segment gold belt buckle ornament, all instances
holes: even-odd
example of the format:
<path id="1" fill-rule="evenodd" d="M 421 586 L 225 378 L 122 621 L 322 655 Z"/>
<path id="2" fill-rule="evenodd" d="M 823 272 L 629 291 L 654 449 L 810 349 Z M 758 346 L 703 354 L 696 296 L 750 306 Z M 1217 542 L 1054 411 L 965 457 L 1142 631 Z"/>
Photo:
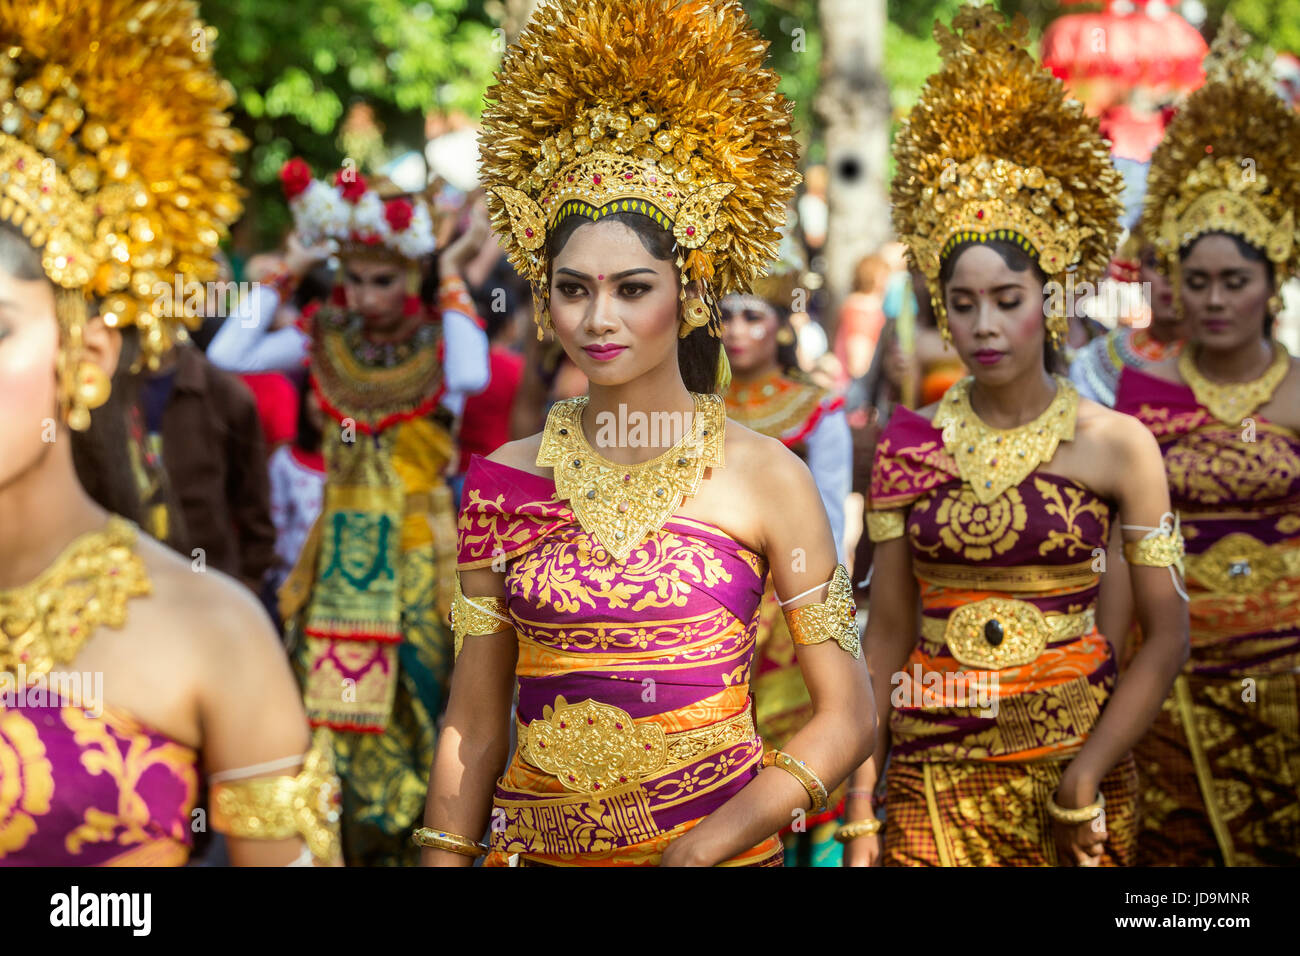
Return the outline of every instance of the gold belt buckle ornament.
<path id="1" fill-rule="evenodd" d="M 1246 594 L 1260 591 L 1287 575 L 1287 566 L 1282 554 L 1249 535 L 1241 533 L 1232 533 L 1217 542 L 1201 555 L 1191 559 L 1193 576 L 1213 590 L 1233 594 Z"/>
<path id="2" fill-rule="evenodd" d="M 582 793 L 598 794 L 631 786 L 664 766 L 667 758 L 667 737 L 660 725 L 649 723 L 637 724 L 623 709 L 589 700 L 569 705 L 561 695 L 553 707 L 545 706 L 542 717 L 531 722 L 525 731 L 530 761 L 547 773 L 553 774 L 566 789 Z"/>
<path id="3" fill-rule="evenodd" d="M 1005 598 L 989 598 L 957 609 L 949 617 L 945 633 L 945 640 L 954 658 L 965 666 L 986 669 L 1000 669 L 1024 665 L 1036 659 L 1047 646 L 1050 628 L 1042 612 L 1030 603 Z"/>

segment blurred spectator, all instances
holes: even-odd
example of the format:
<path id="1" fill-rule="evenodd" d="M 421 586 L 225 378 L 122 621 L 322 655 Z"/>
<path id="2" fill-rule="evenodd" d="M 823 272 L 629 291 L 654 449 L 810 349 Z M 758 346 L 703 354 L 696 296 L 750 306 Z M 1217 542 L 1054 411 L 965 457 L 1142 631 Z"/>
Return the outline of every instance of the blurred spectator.
<path id="1" fill-rule="evenodd" d="M 321 510 L 326 471 L 321 448 L 325 418 L 312 386 L 305 379 L 297 394 L 297 428 L 293 443 L 279 448 L 272 455 L 268 464 L 271 516 L 276 531 L 275 564 L 268 573 L 267 598 L 274 595 L 297 563 L 300 553 Z"/>
<path id="2" fill-rule="evenodd" d="M 890 267 L 884 256 L 877 252 L 860 259 L 855 272 L 853 291 L 845 300 L 841 308 L 836 334 L 835 353 L 841 367 L 841 386 L 867 374 L 885 321 L 883 303 L 890 276 Z"/>
<path id="3" fill-rule="evenodd" d="M 265 447 L 253 395 L 237 377 L 216 367 L 192 344 L 175 345 L 156 370 L 146 375 L 140 383 L 139 401 L 147 449 L 160 456 L 182 528 L 165 529 L 167 543 L 189 558 L 197 558 L 192 549 L 202 549 L 202 563 L 239 578 L 258 593 L 264 575 L 274 562 L 275 533 L 270 514 Z"/>

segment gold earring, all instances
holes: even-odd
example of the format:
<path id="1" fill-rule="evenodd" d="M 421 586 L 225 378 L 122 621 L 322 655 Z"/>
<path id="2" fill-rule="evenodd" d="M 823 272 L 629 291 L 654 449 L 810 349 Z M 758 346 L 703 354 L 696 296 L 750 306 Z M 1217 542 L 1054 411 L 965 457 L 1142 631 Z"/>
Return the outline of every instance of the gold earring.
<path id="1" fill-rule="evenodd" d="M 777 330 L 776 338 L 779 344 L 786 346 L 793 344 L 795 341 L 795 336 L 793 330 L 788 326 L 782 326 Z"/>
<path id="2" fill-rule="evenodd" d="M 1284 308 L 1283 299 L 1279 293 L 1276 293 L 1268 299 L 1267 307 L 1270 314 L 1276 318 L 1281 315 Z"/>
<path id="3" fill-rule="evenodd" d="M 90 425 L 90 410 L 100 407 L 106 403 L 111 392 L 111 381 L 101 367 L 91 362 L 83 361 L 78 366 L 76 383 L 72 393 L 72 399 L 67 418 L 69 427 L 77 431 L 86 431 Z"/>
<path id="4" fill-rule="evenodd" d="M 698 297 L 691 296 L 683 301 L 683 319 L 679 331 L 679 337 L 684 338 L 694 329 L 706 326 L 710 320 L 709 310 L 704 300 Z"/>
<path id="5" fill-rule="evenodd" d="M 1053 348 L 1060 349 L 1068 331 L 1068 318 L 1064 312 L 1054 311 L 1046 319 L 1046 326 Z"/>

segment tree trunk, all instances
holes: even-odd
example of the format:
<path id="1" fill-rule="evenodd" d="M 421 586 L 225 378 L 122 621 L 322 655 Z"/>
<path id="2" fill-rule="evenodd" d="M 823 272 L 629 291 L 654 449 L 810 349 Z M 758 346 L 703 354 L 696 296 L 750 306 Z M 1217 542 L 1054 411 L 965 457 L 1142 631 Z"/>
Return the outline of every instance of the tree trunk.
<path id="1" fill-rule="evenodd" d="M 889 92 L 882 72 L 886 23 L 886 0 L 819 0 L 819 11 L 824 55 L 822 81 L 813 105 L 823 130 L 829 176 L 828 196 L 829 216 L 824 252 L 827 299 L 824 321 L 829 338 L 833 343 L 840 305 L 851 291 L 856 263 L 889 239 L 891 232 L 886 178 L 890 124 Z"/>

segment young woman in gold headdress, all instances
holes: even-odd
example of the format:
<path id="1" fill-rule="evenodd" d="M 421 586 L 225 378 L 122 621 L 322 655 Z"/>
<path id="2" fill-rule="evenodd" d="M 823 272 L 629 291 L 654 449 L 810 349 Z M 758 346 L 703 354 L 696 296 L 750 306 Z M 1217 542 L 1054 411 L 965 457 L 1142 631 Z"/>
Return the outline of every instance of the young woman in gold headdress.
<path id="1" fill-rule="evenodd" d="M 1140 860 L 1151 865 L 1300 865 L 1300 474 L 1300 364 L 1273 335 L 1280 285 L 1300 268 L 1300 117 L 1276 94 L 1266 66 L 1243 55 L 1249 38 L 1226 18 L 1206 61 L 1207 82 L 1184 103 L 1153 157 L 1141 227 L 1155 242 L 1188 328 L 1190 344 L 1177 358 L 1121 373 L 1116 409 L 1135 415 L 1156 437 L 1165 456 L 1170 495 L 1187 532 L 1186 577 L 1190 601 L 1191 655 L 1155 725 L 1136 749 L 1144 794 Z"/>
<path id="2" fill-rule="evenodd" d="M 0 4 L 0 114 L 0 447 L 0 792 L 0 865 L 178 865 L 187 862 L 195 832 L 208 826 L 227 835 L 230 858 L 237 864 L 268 865 L 337 861 L 337 784 L 326 740 L 308 750 L 309 732 L 288 665 L 260 604 L 238 583 L 180 558 L 88 495 L 77 475 L 77 466 L 98 483 L 125 459 L 123 419 L 132 363 L 158 359 L 184 309 L 173 288 L 215 276 L 215 243 L 240 210 L 230 154 L 243 146 L 224 111 L 234 94 L 211 70 L 208 33 L 190 3 L 26 1 Z M 103 500 L 131 515 L 125 485 L 102 484 Z M 208 813 L 196 810 L 202 771 L 211 775 Z"/>
<path id="3" fill-rule="evenodd" d="M 1156 444 L 1134 420 L 1081 398 L 1049 360 L 1066 335 L 1063 283 L 1099 276 L 1118 231 L 1119 182 L 1096 124 L 1026 52 L 1027 26 L 1022 17 L 1009 26 L 993 8 L 965 6 L 948 29 L 935 24 L 943 61 L 895 143 L 894 225 L 927 280 L 940 327 L 972 374 L 916 413 L 897 408 L 877 446 L 867 522 L 875 548 L 865 652 L 887 741 L 854 776 L 842 834 L 849 865 L 1123 865 L 1133 863 L 1137 790 L 1130 749 L 1150 724 L 1186 653 L 1186 611 L 1168 567 L 1132 567 L 1139 616 L 1150 637 L 1122 679 L 1116 681 L 1116 651 L 1095 625 L 1095 606 L 1112 522 L 1120 520 L 1141 564 L 1168 565 L 1178 544 Z M 883 844 L 870 796 L 889 754 Z"/>
<path id="4" fill-rule="evenodd" d="M 460 594 L 452 612 L 459 653 L 420 840 L 430 864 L 465 865 L 484 852 L 492 865 L 781 865 L 780 829 L 799 817 L 824 810 L 829 793 L 870 748 L 872 715 L 849 587 L 815 484 L 806 467 L 783 444 L 728 421 L 717 389 L 727 384 L 715 297 L 746 286 L 775 250 L 779 220 L 797 178 L 787 106 L 739 3 L 699 0 L 562 0 L 541 6 L 505 60 L 484 119 L 482 176 L 510 259 L 533 284 L 538 312 L 591 383 L 587 396 L 556 403 L 541 434 L 511 443 L 469 467 L 460 518 Z M 753 721 L 748 685 L 757 610 L 769 569 L 784 603 L 813 705 L 813 717 L 784 747 L 765 758 Z M 517 685 L 518 746 L 508 768 L 511 696 Z"/>

